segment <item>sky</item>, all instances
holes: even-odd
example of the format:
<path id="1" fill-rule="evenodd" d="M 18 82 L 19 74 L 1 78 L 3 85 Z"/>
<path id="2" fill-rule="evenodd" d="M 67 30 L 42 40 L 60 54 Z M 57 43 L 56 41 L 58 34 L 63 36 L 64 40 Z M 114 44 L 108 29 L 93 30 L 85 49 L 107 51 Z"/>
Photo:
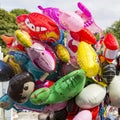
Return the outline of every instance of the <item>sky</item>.
<path id="1" fill-rule="evenodd" d="M 42 5 L 44 7 L 56 7 L 60 9 L 60 10 L 67 11 L 71 11 L 71 12 L 78 9 L 77 4 L 79 1 L 81 2 L 90 10 L 95 21 L 100 28 L 105 29 L 108 27 L 110 27 L 115 21 L 120 19 L 120 0 L 0 0 L 0 8 L 2 8 L 8 11 L 9 11 L 16 8 L 26 9 L 31 12 L 40 12 L 40 11 L 37 6 L 40 5 Z"/>

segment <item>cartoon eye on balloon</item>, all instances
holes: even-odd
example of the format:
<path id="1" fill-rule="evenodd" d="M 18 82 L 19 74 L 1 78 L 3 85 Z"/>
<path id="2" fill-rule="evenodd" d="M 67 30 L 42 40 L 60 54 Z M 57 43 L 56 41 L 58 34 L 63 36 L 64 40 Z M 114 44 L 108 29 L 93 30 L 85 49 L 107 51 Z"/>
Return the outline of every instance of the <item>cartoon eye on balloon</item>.
<path id="1" fill-rule="evenodd" d="M 28 14 L 23 14 L 17 17 L 16 20 L 18 25 L 20 29 L 25 31 L 30 35 L 32 39 L 35 39 L 43 41 L 56 42 L 60 37 L 60 33 L 59 29 L 57 25 L 52 19 L 45 15 L 35 12 Z"/>

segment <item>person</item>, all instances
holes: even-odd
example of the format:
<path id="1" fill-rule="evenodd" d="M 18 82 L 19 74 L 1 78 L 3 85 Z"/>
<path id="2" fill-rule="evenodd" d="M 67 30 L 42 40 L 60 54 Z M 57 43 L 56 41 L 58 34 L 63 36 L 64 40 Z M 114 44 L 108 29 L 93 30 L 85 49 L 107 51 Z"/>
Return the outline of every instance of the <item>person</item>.
<path id="1" fill-rule="evenodd" d="M 120 108 L 118 108 L 118 115 L 115 120 L 120 120 Z"/>

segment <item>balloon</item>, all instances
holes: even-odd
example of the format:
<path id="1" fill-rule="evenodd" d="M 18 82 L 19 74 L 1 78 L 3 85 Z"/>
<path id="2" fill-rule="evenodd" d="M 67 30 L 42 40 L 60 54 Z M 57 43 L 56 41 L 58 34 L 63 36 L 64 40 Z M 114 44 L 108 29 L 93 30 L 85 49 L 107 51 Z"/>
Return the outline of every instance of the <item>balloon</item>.
<path id="1" fill-rule="evenodd" d="M 77 53 L 77 59 L 78 63 L 82 69 L 86 72 L 86 76 L 88 77 L 92 77 L 97 75 L 99 73 L 100 67 L 98 62 L 97 61 L 97 55 L 95 51 L 90 44 L 86 43 L 87 42 L 82 41 L 79 45 Z"/>
<path id="2" fill-rule="evenodd" d="M 75 56 L 76 58 L 76 54 L 78 49 L 79 41 L 74 40 L 69 33 L 67 35 L 66 46 L 71 56 Z"/>
<path id="3" fill-rule="evenodd" d="M 46 44 L 41 43 L 43 42 L 34 42 L 32 46 L 31 47 L 26 49 L 29 56 L 32 62 L 39 68 L 45 71 L 46 72 L 51 72 L 55 70 L 56 66 L 56 57 L 52 49 Z"/>
<path id="4" fill-rule="evenodd" d="M 113 59 L 114 61 L 117 56 L 119 47 L 119 46 L 118 42 L 114 35 L 112 33 L 108 33 L 105 37 L 104 39 L 99 42 L 99 40 L 97 44 L 100 44 L 95 46 L 97 50 L 98 49 L 99 49 L 98 52 L 99 58 L 101 62 L 102 62 L 106 61 L 111 63 L 112 61 L 113 63 Z M 98 48 L 96 47 L 101 46 Z"/>
<path id="5" fill-rule="evenodd" d="M 24 47 L 28 47 L 32 46 L 32 41 L 28 33 L 24 31 L 18 30 L 16 30 L 15 33 L 16 36 L 18 41 L 20 42 L 18 43 L 21 43 Z"/>
<path id="6" fill-rule="evenodd" d="M 120 76 L 115 76 L 110 84 L 108 88 L 109 98 L 111 102 L 111 106 L 114 106 L 119 108 L 120 106 L 120 93 L 119 95 L 120 87 Z"/>
<path id="7" fill-rule="evenodd" d="M 33 78 L 32 74 L 31 74 L 28 72 L 24 72 L 20 73 L 11 78 L 9 83 L 7 92 L 8 94 L 15 102 L 20 103 L 25 103 L 29 98 L 29 97 L 34 90 L 35 86 L 34 78 Z"/>
<path id="8" fill-rule="evenodd" d="M 90 111 L 88 110 L 84 110 L 80 112 L 72 119 L 75 120 L 92 120 L 92 115 Z"/>
<path id="9" fill-rule="evenodd" d="M 90 11 L 83 3 L 79 2 L 78 1 L 78 5 L 77 3 L 79 10 L 76 10 L 75 13 L 81 17 L 83 19 L 84 23 L 84 27 L 88 29 L 93 33 L 95 34 L 98 33 L 100 34 L 100 38 L 104 37 L 104 34 L 102 29 L 96 24 L 92 15 Z"/>
<path id="10" fill-rule="evenodd" d="M 16 21 L 18 25 L 20 28 L 21 29 L 25 31 L 30 35 L 32 39 L 35 39 L 45 41 L 54 42 L 58 40 L 60 36 L 60 32 L 58 27 L 54 21 L 48 17 L 42 14 L 35 12 L 28 14 L 24 14 L 17 16 Z"/>
<path id="11" fill-rule="evenodd" d="M 22 109 L 23 109 L 29 110 L 37 112 L 42 112 L 44 110 L 44 106 L 46 105 L 36 105 L 32 104 L 29 100 L 26 102 L 22 104 L 17 103 L 12 100 L 8 95 L 9 94 L 4 94 L 0 99 L 0 108 L 2 108 L 6 110 L 9 110 L 13 108 L 17 110 Z"/>
<path id="12" fill-rule="evenodd" d="M 80 94 L 76 96 L 76 104 L 81 108 L 87 109 L 95 107 L 99 105 L 103 100 L 106 94 L 106 89 L 103 87 L 97 84 L 91 84 L 87 86 L 79 93 Z"/>
<path id="13" fill-rule="evenodd" d="M 82 18 L 75 13 L 73 12 L 68 12 L 60 11 L 59 18 L 59 20 L 62 25 L 62 27 L 63 25 L 65 29 L 69 31 L 73 31 L 76 32 L 80 30 L 84 27 L 84 24 Z"/>
<path id="14" fill-rule="evenodd" d="M 17 39 L 13 36 L 8 36 L 3 34 L 2 36 L 1 34 L 1 37 L 4 42 L 5 43 L 8 50 L 14 50 L 25 51 L 24 47 L 20 44 L 18 43 Z"/>
<path id="15" fill-rule="evenodd" d="M 116 68 L 115 64 L 111 63 L 104 62 L 102 65 L 102 77 L 107 84 L 108 82 L 108 84 L 112 81 L 116 74 Z"/>
<path id="16" fill-rule="evenodd" d="M 32 93 L 31 97 L 30 98 L 31 102 L 34 104 L 39 104 L 37 105 L 44 104 L 49 104 L 53 103 L 66 101 L 74 97 L 75 96 L 84 88 L 86 80 L 85 72 L 81 69 L 82 70 L 77 70 L 73 71 L 70 73 L 61 78 L 57 81 L 56 82 L 52 87 L 48 88 L 41 88 Z"/>
<path id="17" fill-rule="evenodd" d="M 60 15 L 59 11 L 60 12 L 58 8 L 49 7 L 45 8 L 43 8 L 40 4 L 38 7 L 42 12 L 43 14 L 49 16 L 51 18 L 59 25 L 59 13 Z"/>
<path id="18" fill-rule="evenodd" d="M 61 70 L 62 76 L 66 75 L 71 72 L 75 70 L 76 70 L 78 69 L 74 67 L 69 63 L 63 63 L 61 66 Z"/>
<path id="19" fill-rule="evenodd" d="M 15 75 L 14 71 L 11 66 L 7 63 L 1 60 L 0 61 L 0 82 L 3 82 L 8 81 Z"/>
<path id="20" fill-rule="evenodd" d="M 70 31 L 70 33 L 73 39 L 74 39 L 81 42 L 82 41 L 84 41 L 90 44 L 95 44 L 96 43 L 96 39 L 94 35 L 93 35 L 91 31 L 85 28 L 82 28 L 80 31 L 76 32 Z"/>
<path id="21" fill-rule="evenodd" d="M 70 55 L 67 49 L 66 50 L 66 46 L 65 48 L 62 44 L 58 44 L 55 48 L 56 49 L 56 53 L 59 59 L 64 62 L 68 62 L 70 59 Z"/>

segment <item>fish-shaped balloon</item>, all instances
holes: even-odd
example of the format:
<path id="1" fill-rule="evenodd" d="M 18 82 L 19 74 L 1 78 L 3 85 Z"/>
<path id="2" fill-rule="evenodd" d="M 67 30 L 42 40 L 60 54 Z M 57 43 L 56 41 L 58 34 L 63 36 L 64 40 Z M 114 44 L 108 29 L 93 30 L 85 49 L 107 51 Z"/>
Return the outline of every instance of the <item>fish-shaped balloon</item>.
<path id="1" fill-rule="evenodd" d="M 33 63 L 39 68 L 46 72 L 51 72 L 55 70 L 56 66 L 56 56 L 53 51 L 51 47 L 46 44 L 43 43 L 39 41 L 40 42 L 34 42 L 32 46 L 26 49 L 29 56 Z"/>

